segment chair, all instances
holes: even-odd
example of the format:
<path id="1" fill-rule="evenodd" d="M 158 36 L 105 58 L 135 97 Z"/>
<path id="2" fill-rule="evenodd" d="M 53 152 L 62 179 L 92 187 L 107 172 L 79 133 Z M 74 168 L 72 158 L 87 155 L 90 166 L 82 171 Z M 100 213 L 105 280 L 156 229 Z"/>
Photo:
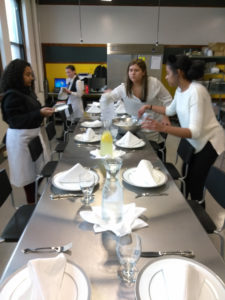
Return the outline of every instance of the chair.
<path id="1" fill-rule="evenodd" d="M 208 191 L 221 207 L 225 209 L 225 172 L 220 169 L 214 166 L 212 166 L 207 177 L 205 185 L 205 191 L 208 190 Z M 218 235 L 220 239 L 220 252 L 223 258 L 224 256 L 224 239 L 222 235 L 221 234 L 222 230 L 225 229 L 225 216 L 223 221 L 223 225 L 221 228 L 217 228 L 215 224 L 208 214 L 198 201 L 189 200 L 188 203 L 197 217 L 204 228 L 208 234 L 213 234 L 213 233 Z"/>
<path id="2" fill-rule="evenodd" d="M 23 205 L 18 208 L 16 208 L 14 200 L 12 188 L 7 174 L 5 169 L 1 169 L 3 170 L 0 170 L 0 207 L 3 205 L 10 195 L 11 195 L 11 201 L 13 206 L 16 210 L 16 211 L 7 224 L 2 233 L 0 238 L 0 242 L 16 242 L 18 241 L 26 226 L 35 208 L 35 205 Z"/>
<path id="3" fill-rule="evenodd" d="M 52 157 L 54 153 L 58 153 L 60 159 L 61 152 L 62 153 L 63 153 L 65 149 L 66 145 L 65 141 L 64 143 L 63 141 L 56 144 L 54 151 L 52 151 L 52 147 L 52 143 L 51 142 L 56 135 L 56 131 L 55 126 L 53 121 L 49 121 L 51 122 L 48 122 L 45 128 L 46 130 L 47 136 L 49 141 L 49 145 L 50 149 L 52 152 L 51 155 Z"/>
<path id="4" fill-rule="evenodd" d="M 161 132 L 160 134 L 164 139 L 164 141 L 163 142 L 159 144 L 153 141 L 150 141 L 150 143 L 153 148 L 157 153 L 159 152 L 161 157 L 160 157 L 163 162 L 165 163 L 166 161 L 166 139 L 168 134 L 166 133 Z"/>
<path id="5" fill-rule="evenodd" d="M 58 112 L 62 120 L 63 124 L 63 139 L 65 143 L 67 140 L 67 138 L 68 134 L 73 132 L 73 129 L 70 128 L 68 124 L 66 115 L 65 110 L 60 111 Z"/>
<path id="6" fill-rule="evenodd" d="M 50 161 L 45 164 L 40 173 L 41 174 L 38 174 L 35 180 L 35 203 L 37 202 L 38 188 L 38 183 L 39 179 L 43 178 L 47 178 L 48 179 L 53 173 L 56 167 L 58 162 L 56 161 Z M 40 138 L 39 136 L 35 136 L 28 144 L 29 152 L 30 152 L 33 163 L 34 162 L 42 155 L 43 158 L 43 149 Z M 43 160 L 44 162 L 44 157 Z"/>
<path id="7" fill-rule="evenodd" d="M 174 180 L 177 180 L 181 182 L 181 185 L 184 196 L 186 199 L 186 185 L 185 180 L 187 176 L 188 172 L 189 165 L 193 156 L 195 149 L 186 139 L 182 138 L 178 146 L 177 153 L 176 162 L 177 164 L 178 156 L 183 160 L 183 161 L 185 165 L 184 175 L 181 175 L 175 166 L 171 163 L 166 163 L 164 164 L 170 174 Z"/>

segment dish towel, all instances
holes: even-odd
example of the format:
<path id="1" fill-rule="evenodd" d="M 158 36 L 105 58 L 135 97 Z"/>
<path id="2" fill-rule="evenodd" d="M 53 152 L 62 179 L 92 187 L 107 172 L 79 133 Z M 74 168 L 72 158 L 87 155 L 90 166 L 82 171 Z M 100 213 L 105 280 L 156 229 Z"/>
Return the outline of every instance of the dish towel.
<path id="1" fill-rule="evenodd" d="M 115 113 L 119 114 L 123 114 L 126 113 L 125 107 L 123 101 L 121 100 L 119 100 L 116 105 Z"/>
<path id="2" fill-rule="evenodd" d="M 110 155 L 101 156 L 100 151 L 100 149 L 97 149 L 90 151 L 90 154 L 96 158 L 101 159 L 108 157 Z M 117 150 L 113 149 L 112 158 L 117 158 L 123 156 L 125 153 L 126 155 L 126 152 L 121 150 Z"/>
<path id="3" fill-rule="evenodd" d="M 31 296 L 30 300 L 57 300 L 62 283 L 65 269 L 66 265 L 66 259 L 65 255 L 61 253 L 57 257 L 51 258 L 34 259 L 29 261 L 27 265 L 28 269 L 29 277 L 31 280 Z"/>
<path id="4" fill-rule="evenodd" d="M 63 171 L 61 175 L 58 179 L 60 183 L 79 183 L 79 176 L 82 174 L 88 174 L 89 170 L 83 167 L 81 164 L 77 163 L 77 164 L 68 170 L 64 172 Z"/>
<path id="5" fill-rule="evenodd" d="M 92 211 L 82 211 L 80 212 L 80 216 L 86 221 L 90 223 L 94 224 L 93 228 L 96 233 L 107 231 L 112 231 L 115 235 L 119 236 L 123 236 L 132 232 L 132 230 L 142 228 L 148 226 L 148 223 L 145 222 L 138 217 L 146 210 L 146 208 L 140 207 L 136 207 L 136 203 L 132 203 L 123 206 L 123 214 L 122 221 L 116 224 L 109 224 L 105 223 L 102 219 L 102 208 L 99 206 L 94 206 L 92 207 Z"/>
<path id="6" fill-rule="evenodd" d="M 116 144 L 119 146 L 128 147 L 133 147 L 139 145 L 142 141 L 143 140 L 136 137 L 136 136 L 129 131 L 122 137 L 122 138 L 118 140 Z"/>
<path id="7" fill-rule="evenodd" d="M 142 184 L 148 185 L 155 186 L 160 183 L 160 178 L 157 172 L 154 172 L 154 170 L 153 166 L 151 162 L 147 160 L 141 160 L 138 165 L 135 171 L 131 176 L 132 181 L 138 183 L 136 184 L 144 185 Z"/>

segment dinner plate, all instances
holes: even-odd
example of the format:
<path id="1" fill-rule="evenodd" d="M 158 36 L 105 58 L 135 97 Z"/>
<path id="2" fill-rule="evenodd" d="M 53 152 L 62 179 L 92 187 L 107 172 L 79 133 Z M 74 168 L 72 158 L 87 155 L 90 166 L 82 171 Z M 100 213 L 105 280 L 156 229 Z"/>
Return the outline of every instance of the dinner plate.
<path id="1" fill-rule="evenodd" d="M 66 182 L 64 183 L 60 181 L 60 178 L 63 174 L 64 173 L 68 171 L 64 171 L 55 175 L 52 179 L 52 184 L 57 188 L 62 189 L 60 190 L 73 191 L 81 191 L 79 182 L 78 181 L 73 183 L 69 182 L 68 183 Z M 95 171 L 91 170 L 88 170 L 94 175 L 95 179 L 95 185 L 97 185 L 99 181 L 99 177 L 97 173 Z"/>
<path id="2" fill-rule="evenodd" d="M 88 128 L 98 128 L 102 127 L 102 122 L 101 125 L 100 124 L 96 126 L 95 124 L 86 124 L 86 122 L 82 122 L 81 125 L 82 126 Z"/>
<path id="3" fill-rule="evenodd" d="M 159 170 L 153 169 L 153 171 L 159 178 L 159 183 L 158 183 L 154 185 L 148 184 L 144 184 L 144 183 L 141 185 L 138 184 L 133 177 L 136 170 L 136 168 L 132 168 L 125 170 L 122 175 L 124 181 L 129 184 L 137 187 L 148 188 L 157 187 L 161 186 L 166 183 L 168 178 L 167 177 L 163 172 Z"/>
<path id="4" fill-rule="evenodd" d="M 140 148 L 144 146 L 145 146 L 146 143 L 144 142 L 146 141 L 140 140 L 141 141 L 137 144 L 133 146 L 128 146 L 130 145 L 124 146 L 119 144 L 117 140 L 115 144 L 117 144 L 115 145 L 121 148 L 133 149 Z"/>
<path id="5" fill-rule="evenodd" d="M 78 134 L 74 136 L 74 140 L 79 142 L 86 143 L 92 143 L 99 142 L 101 139 L 101 135 L 97 135 L 91 140 L 83 140 L 83 134 Z"/>
<path id="6" fill-rule="evenodd" d="M 178 300 L 182 299 L 191 300 L 195 299 L 200 300 L 225 300 L 225 285 L 221 279 L 211 270 L 202 264 L 192 259 L 171 256 L 157 259 L 145 266 L 138 275 L 136 283 L 136 299 L 141 300 L 167 300 L 169 299 Z"/>
<path id="7" fill-rule="evenodd" d="M 78 266 L 67 262 L 64 275 L 62 284 L 58 299 L 61 300 L 67 299 L 68 300 L 90 300 L 90 284 L 87 277 L 82 269 Z M 0 298 L 7 300 L 30 299 L 31 295 L 29 275 L 27 265 L 14 273 L 0 288 Z"/>

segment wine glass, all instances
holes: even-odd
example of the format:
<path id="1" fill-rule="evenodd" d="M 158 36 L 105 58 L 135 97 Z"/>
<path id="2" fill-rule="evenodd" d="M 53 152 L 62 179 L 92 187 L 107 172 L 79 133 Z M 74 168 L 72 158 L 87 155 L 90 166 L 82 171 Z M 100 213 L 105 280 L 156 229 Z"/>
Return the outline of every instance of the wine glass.
<path id="1" fill-rule="evenodd" d="M 81 201 L 83 203 L 86 205 L 90 204 L 94 199 L 92 194 L 95 184 L 95 178 L 94 174 L 90 171 L 89 172 L 81 173 L 79 176 L 79 178 L 80 188 L 84 196 Z"/>
<path id="2" fill-rule="evenodd" d="M 136 272 L 137 274 L 136 264 L 139 258 L 140 258 L 141 250 L 141 239 L 139 235 L 135 233 L 132 233 L 125 236 L 118 238 L 117 243 L 116 250 L 119 261 L 121 265 L 121 267 L 119 271 L 119 275 L 123 281 L 129 285 L 132 285 L 136 280 Z"/>

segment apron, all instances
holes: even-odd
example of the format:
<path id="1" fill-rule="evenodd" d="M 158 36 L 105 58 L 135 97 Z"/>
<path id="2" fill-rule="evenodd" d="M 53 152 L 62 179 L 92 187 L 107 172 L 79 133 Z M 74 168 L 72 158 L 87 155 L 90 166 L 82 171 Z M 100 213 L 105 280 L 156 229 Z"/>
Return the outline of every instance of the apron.
<path id="1" fill-rule="evenodd" d="M 84 110 L 83 107 L 82 99 L 80 97 L 76 96 L 70 95 L 68 99 L 67 104 L 71 104 L 73 109 L 73 114 L 71 116 L 73 122 L 76 118 L 81 118 L 83 115 Z M 69 116 L 68 111 L 67 113 L 66 112 L 68 118 Z"/>
<path id="2" fill-rule="evenodd" d="M 40 132 L 40 128 L 30 129 L 14 129 L 8 128 L 7 133 L 6 139 L 6 143 L 8 158 L 9 167 L 10 179 L 11 184 L 18 187 L 22 187 L 31 183 L 35 181 L 36 177 L 40 172 L 43 167 L 48 160 L 48 156 L 44 142 Z M 31 139 L 39 135 L 43 149 L 43 154 L 34 162 L 32 161 L 30 153 L 28 148 L 28 144 Z"/>

